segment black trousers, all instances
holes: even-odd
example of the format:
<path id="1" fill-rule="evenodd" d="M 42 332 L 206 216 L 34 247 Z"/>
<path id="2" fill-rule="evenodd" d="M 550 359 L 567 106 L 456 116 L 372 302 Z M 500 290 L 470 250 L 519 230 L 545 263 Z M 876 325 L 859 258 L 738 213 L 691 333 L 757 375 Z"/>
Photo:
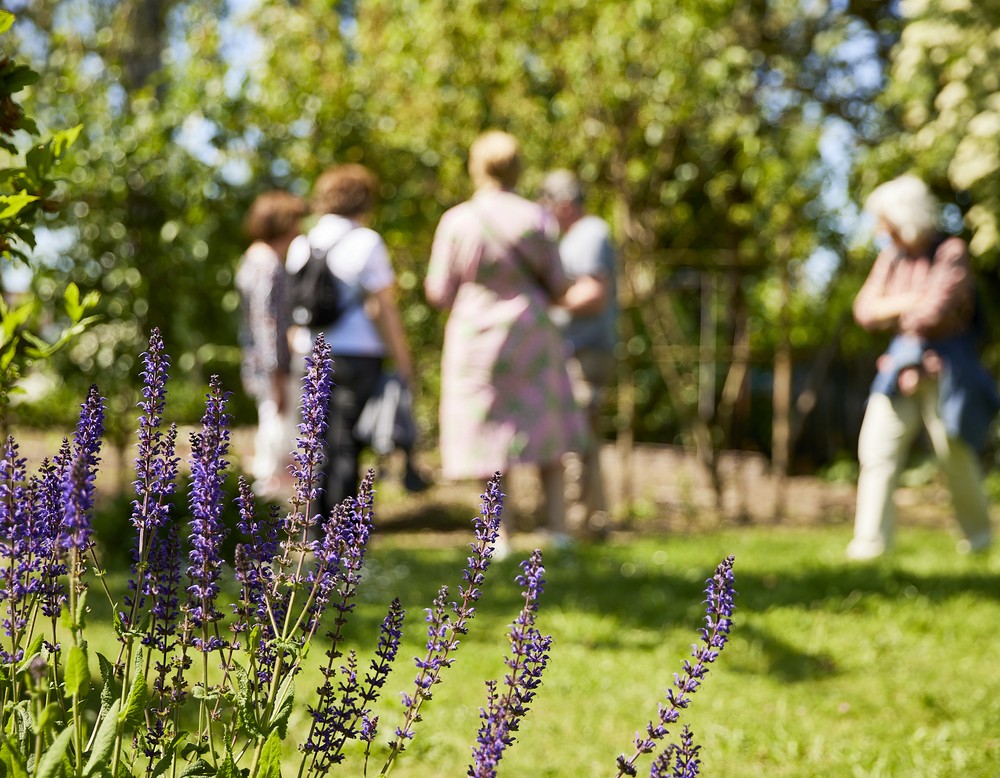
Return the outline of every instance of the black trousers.
<path id="1" fill-rule="evenodd" d="M 333 358 L 333 386 L 331 392 L 328 415 L 328 427 L 325 438 L 325 489 L 319 500 L 319 507 L 324 520 L 329 515 L 332 508 L 346 498 L 356 496 L 360 479 L 359 462 L 363 446 L 354 436 L 353 430 L 367 401 L 374 392 L 383 367 L 383 359 L 379 357 L 335 356 Z"/>

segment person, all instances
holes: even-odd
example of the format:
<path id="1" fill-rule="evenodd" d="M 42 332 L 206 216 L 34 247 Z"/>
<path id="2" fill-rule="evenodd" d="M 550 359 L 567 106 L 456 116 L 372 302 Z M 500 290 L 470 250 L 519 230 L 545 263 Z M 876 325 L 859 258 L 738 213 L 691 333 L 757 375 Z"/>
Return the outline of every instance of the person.
<path id="1" fill-rule="evenodd" d="M 554 215 L 560 230 L 559 253 L 563 268 L 572 283 L 559 307 L 554 310 L 554 317 L 562 329 L 570 350 L 568 365 L 576 401 L 585 414 L 589 429 L 588 445 L 579 457 L 572 457 L 566 472 L 573 475 L 570 491 L 577 499 L 577 516 L 571 523 L 590 533 L 604 532 L 608 521 L 606 496 L 600 466 L 600 412 L 606 393 L 614 378 L 617 307 L 615 271 L 615 254 L 607 222 L 585 211 L 582 185 L 571 170 L 557 169 L 544 176 L 539 201 Z"/>
<path id="2" fill-rule="evenodd" d="M 521 165 L 517 140 L 507 133 L 493 129 L 479 136 L 470 147 L 468 169 L 476 191 L 471 199 L 445 212 L 436 230 L 424 286 L 428 301 L 436 308 L 450 310 L 445 331 L 441 373 L 440 436 L 442 471 L 447 480 L 484 479 L 498 471 L 507 473 L 514 462 L 538 467 L 544 498 L 544 528 L 558 545 L 566 542 L 563 454 L 584 444 L 584 423 L 573 399 L 562 337 L 549 316 L 548 307 L 563 296 L 570 285 L 559 261 L 555 223 L 541 206 L 514 193 Z M 509 537 L 509 529 L 504 523 L 498 553 L 504 554 Z"/>
<path id="3" fill-rule="evenodd" d="M 936 202 L 923 181 L 909 174 L 877 186 L 864 206 L 877 219 L 878 229 L 889 242 L 879 254 L 853 305 L 855 321 L 867 330 L 889 330 L 894 336 L 887 351 L 879 358 L 858 441 L 860 465 L 854 535 L 847 549 L 848 559 L 863 560 L 878 557 L 891 548 L 894 522 L 893 494 L 909 448 L 922 423 L 949 482 L 954 509 L 963 534 L 957 548 L 964 553 L 988 550 L 992 540 L 989 511 L 981 480 L 977 451 L 1000 404 L 995 383 L 980 363 L 977 350 L 976 295 L 966 244 L 960 238 L 941 235 L 936 228 Z"/>
<path id="4" fill-rule="evenodd" d="M 288 386 L 290 356 L 287 337 L 288 323 L 285 301 L 285 256 L 290 243 L 298 233 L 300 222 L 308 210 L 305 200 L 288 192 L 276 190 L 262 193 L 253 201 L 244 219 L 244 232 L 250 243 L 238 262 L 235 283 L 241 302 L 241 378 L 246 391 L 254 399 L 257 410 L 257 428 L 254 439 L 254 457 L 250 468 L 255 493 L 264 498 L 274 498 L 279 492 L 292 441 L 291 408 Z"/>
<path id="5" fill-rule="evenodd" d="M 350 301 L 338 319 L 322 330 L 335 364 L 325 445 L 326 470 L 324 488 L 319 499 L 319 512 L 324 517 L 345 498 L 355 496 L 360 482 L 360 457 L 364 446 L 354 430 L 365 405 L 378 389 L 387 358 L 391 358 L 396 372 L 405 384 L 412 387 L 413 375 L 412 361 L 396 297 L 396 281 L 386 244 L 370 226 L 379 184 L 374 174 L 362 164 L 351 163 L 332 166 L 320 175 L 313 188 L 313 210 L 320 216 L 308 233 L 295 239 L 289 249 L 286 269 L 292 274 L 305 265 L 313 247 L 326 252 L 327 264 Z M 294 334 L 294 350 L 299 354 L 310 353 L 316 331 L 299 327 Z"/>

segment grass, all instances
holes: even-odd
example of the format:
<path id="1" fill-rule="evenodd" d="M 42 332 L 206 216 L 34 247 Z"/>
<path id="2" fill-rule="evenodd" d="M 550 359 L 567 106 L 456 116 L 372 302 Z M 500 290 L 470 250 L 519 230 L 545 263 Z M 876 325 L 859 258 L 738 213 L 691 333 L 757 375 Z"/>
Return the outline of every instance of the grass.
<path id="1" fill-rule="evenodd" d="M 556 638 L 550 665 L 537 702 L 516 744 L 501 764 L 501 774 L 517 776 L 613 776 L 615 755 L 629 747 L 632 734 L 650 720 L 702 623 L 703 582 L 723 555 L 735 553 L 738 606 L 732 638 L 686 716 L 703 746 L 703 774 L 711 776 L 994 776 L 1000 753 L 1000 666 L 994 661 L 996 626 L 1000 621 L 999 560 L 959 558 L 945 531 L 905 529 L 895 559 L 871 565 L 849 566 L 841 561 L 846 535 L 842 528 L 791 530 L 756 528 L 707 535 L 651 538 L 551 555 L 539 626 Z M 482 678 L 499 676 L 503 627 L 516 609 L 509 562 L 495 576 L 479 620 L 428 712 L 411 753 L 405 754 L 395 775 L 414 778 L 463 774 L 482 696 Z M 461 556 L 386 545 L 377 549 L 376 559 L 387 570 L 408 568 L 398 579 L 409 603 L 432 594 L 427 585 L 461 564 Z M 409 677 L 401 664 L 394 681 Z"/>
<path id="2" fill-rule="evenodd" d="M 995 659 L 996 626 L 1000 621 L 1000 558 L 959 558 L 944 530 L 901 528 L 896 557 L 875 564 L 849 565 L 841 561 L 848 530 L 842 527 L 789 529 L 752 527 L 697 535 L 648 537 L 546 553 L 547 585 L 539 616 L 539 628 L 555 637 L 542 688 L 515 744 L 500 763 L 500 776 L 614 776 L 616 754 L 629 750 L 633 734 L 649 721 L 696 638 L 703 619 L 703 583 L 724 555 L 736 555 L 737 610 L 732 639 L 684 716 L 702 745 L 702 774 L 709 776 L 923 776 L 993 776 L 1000 757 L 1000 664 Z M 484 679 L 503 677 L 506 629 L 519 607 L 515 557 L 494 566 L 478 614 L 416 729 L 416 738 L 391 773 L 398 778 L 464 776 L 485 696 Z M 413 657 L 423 653 L 424 612 L 441 584 L 449 584 L 455 597 L 465 559 L 463 540 L 448 548 L 412 535 L 375 537 L 361 603 L 348 635 L 364 664 L 370 656 L 380 621 L 391 597 L 400 595 L 408 612 L 402 648 L 379 711 L 383 743 L 400 720 L 399 692 L 412 690 Z M 361 776 L 358 762 L 343 765 L 343 776 Z M 305 675 L 297 685 L 303 696 L 316 679 Z M 291 732 L 304 732 L 304 718 L 293 720 Z M 640 761 L 640 776 L 648 769 L 649 758 Z M 372 758 L 376 775 L 381 753 Z"/>

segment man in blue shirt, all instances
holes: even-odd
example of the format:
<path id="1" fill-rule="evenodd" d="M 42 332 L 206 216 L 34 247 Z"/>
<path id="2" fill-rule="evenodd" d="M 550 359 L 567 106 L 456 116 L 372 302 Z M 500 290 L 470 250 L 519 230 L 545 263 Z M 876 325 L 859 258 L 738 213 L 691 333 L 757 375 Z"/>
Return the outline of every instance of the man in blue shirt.
<path id="1" fill-rule="evenodd" d="M 600 412 L 604 397 L 614 378 L 617 306 L 615 267 L 616 261 L 608 224 L 602 219 L 585 211 L 582 186 L 577 176 L 569 170 L 559 169 L 545 175 L 539 200 L 554 216 L 560 227 L 560 256 L 564 270 L 573 283 L 559 308 L 553 311 L 553 317 L 562 329 L 570 350 L 568 365 L 577 402 L 588 416 L 591 433 L 590 444 L 578 463 L 568 463 L 571 507 L 569 513 L 570 525 L 586 532 L 602 534 L 608 525 L 607 502 L 600 467 Z"/>

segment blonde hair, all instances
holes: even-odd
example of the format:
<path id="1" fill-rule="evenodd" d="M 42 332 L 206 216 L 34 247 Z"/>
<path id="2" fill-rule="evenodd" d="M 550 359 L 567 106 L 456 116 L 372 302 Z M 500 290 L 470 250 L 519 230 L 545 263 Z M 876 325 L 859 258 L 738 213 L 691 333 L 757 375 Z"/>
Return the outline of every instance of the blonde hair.
<path id="1" fill-rule="evenodd" d="M 925 183 L 919 178 L 913 175 L 907 174 L 891 180 L 880 185 L 870 194 L 865 203 L 864 210 L 882 219 L 890 225 L 907 246 L 919 246 L 930 242 L 937 231 L 938 205 L 937 201 Z"/>
<path id="2" fill-rule="evenodd" d="M 507 189 L 513 188 L 517 181 L 521 171 L 521 165 L 518 142 L 513 135 L 499 130 L 491 130 L 480 135 L 470 147 L 468 166 L 470 175 L 477 188 L 490 182 L 494 182 Z"/>

